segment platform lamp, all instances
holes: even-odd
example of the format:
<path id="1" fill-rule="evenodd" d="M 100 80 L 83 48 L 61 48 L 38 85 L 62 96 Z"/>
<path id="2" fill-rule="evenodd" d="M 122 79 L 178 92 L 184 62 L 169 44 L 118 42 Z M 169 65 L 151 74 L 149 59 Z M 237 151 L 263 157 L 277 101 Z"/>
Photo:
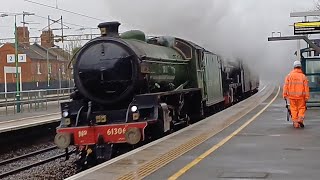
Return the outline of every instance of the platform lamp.
<path id="1" fill-rule="evenodd" d="M 6 13 L 0 14 L 0 17 L 14 16 L 14 25 L 15 43 L 15 58 L 16 76 L 16 93 L 17 109 L 17 113 L 20 113 L 21 109 L 20 102 L 20 88 L 19 81 L 18 60 L 18 42 L 17 31 L 16 16 L 21 15 L 35 15 L 34 13 L 24 12 L 22 13 Z"/>

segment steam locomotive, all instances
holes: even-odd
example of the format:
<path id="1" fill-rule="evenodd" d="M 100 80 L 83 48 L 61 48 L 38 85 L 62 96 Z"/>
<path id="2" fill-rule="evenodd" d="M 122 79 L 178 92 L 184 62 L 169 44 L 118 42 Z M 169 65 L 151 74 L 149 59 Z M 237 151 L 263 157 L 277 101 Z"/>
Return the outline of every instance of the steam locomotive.
<path id="1" fill-rule="evenodd" d="M 116 151 L 125 148 L 134 148 L 142 144 L 163 136 L 177 129 L 188 125 L 205 117 L 207 113 L 227 107 L 257 92 L 259 84 L 259 78 L 242 60 L 232 61 L 226 61 L 217 55 L 192 42 L 180 38 L 168 36 L 146 37 L 142 31 L 132 30 L 119 34 L 118 30 L 120 22 L 106 22 L 98 25 L 102 35 L 85 44 L 78 52 L 73 63 L 75 87 L 71 97 L 72 101 L 61 103 L 61 122 L 54 140 L 58 147 L 65 149 L 72 145 L 77 146 L 78 162 L 81 166 L 94 165 L 103 162 L 112 158 Z"/>

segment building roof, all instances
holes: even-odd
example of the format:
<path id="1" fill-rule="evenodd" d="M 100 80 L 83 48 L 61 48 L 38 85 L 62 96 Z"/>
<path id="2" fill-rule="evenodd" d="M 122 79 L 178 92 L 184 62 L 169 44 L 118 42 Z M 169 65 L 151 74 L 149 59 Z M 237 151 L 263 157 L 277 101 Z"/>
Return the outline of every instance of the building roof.
<path id="1" fill-rule="evenodd" d="M 19 44 L 18 51 L 23 53 L 27 55 L 31 60 L 47 60 L 47 49 L 48 51 L 48 59 L 51 60 L 68 61 L 68 55 L 71 56 L 67 52 L 60 48 L 52 48 L 48 50 L 48 49 L 36 43 L 35 43 L 27 47 Z M 12 47 L 14 47 L 14 43 L 10 43 Z"/>
<path id="2" fill-rule="evenodd" d="M 68 60 L 68 62 L 71 58 L 71 55 L 67 52 L 60 48 L 52 48 L 54 49 L 50 49 L 49 51 L 56 56 L 58 56 L 58 60 Z"/>

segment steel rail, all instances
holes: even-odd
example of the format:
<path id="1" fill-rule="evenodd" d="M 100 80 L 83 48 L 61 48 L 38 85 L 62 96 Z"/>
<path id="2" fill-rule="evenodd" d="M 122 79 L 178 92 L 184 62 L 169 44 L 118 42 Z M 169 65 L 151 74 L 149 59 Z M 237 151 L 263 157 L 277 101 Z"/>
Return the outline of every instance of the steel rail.
<path id="1" fill-rule="evenodd" d="M 55 156 L 51 157 L 50 157 L 46 159 L 41 160 L 37 162 L 35 162 L 31 164 L 20 167 L 0 174 L 0 178 L 1 178 L 17 173 L 27 169 L 41 165 L 52 161 L 63 157 L 66 156 L 66 153 L 62 153 Z M 70 151 L 69 150 L 68 155 L 75 153 L 75 149 L 74 149 Z"/>
<path id="2" fill-rule="evenodd" d="M 0 162 L 0 166 L 4 165 L 8 163 L 9 163 L 22 159 L 35 155 L 37 155 L 41 153 L 47 152 L 52 150 L 57 149 L 57 146 L 52 146 L 50 147 L 36 151 L 29 153 L 19 156 L 18 156 L 8 159 L 1 161 Z"/>

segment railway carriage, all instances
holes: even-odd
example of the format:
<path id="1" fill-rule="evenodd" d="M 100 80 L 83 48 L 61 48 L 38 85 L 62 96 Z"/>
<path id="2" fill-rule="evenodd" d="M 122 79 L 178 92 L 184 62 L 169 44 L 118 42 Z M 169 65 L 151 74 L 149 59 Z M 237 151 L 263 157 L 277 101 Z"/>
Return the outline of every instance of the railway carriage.
<path id="1" fill-rule="evenodd" d="M 78 162 L 80 166 L 93 165 L 108 160 L 119 150 L 133 148 L 160 137 L 177 129 L 204 118 L 208 113 L 225 108 L 240 100 L 246 95 L 253 93 L 257 86 L 252 78 L 250 80 L 250 69 L 242 62 L 227 66 L 227 62 L 223 61 L 221 57 L 189 41 L 180 38 L 165 36 L 147 38 L 143 32 L 135 30 L 126 32 L 119 35 L 118 30 L 120 23 L 116 22 L 100 23 L 101 36 L 86 43 L 79 51 L 74 59 L 73 65 L 74 69 L 75 89 L 71 95 L 72 101 L 61 104 L 61 123 L 57 130 L 55 141 L 59 148 L 66 148 L 71 145 L 76 145 L 79 156 Z"/>

